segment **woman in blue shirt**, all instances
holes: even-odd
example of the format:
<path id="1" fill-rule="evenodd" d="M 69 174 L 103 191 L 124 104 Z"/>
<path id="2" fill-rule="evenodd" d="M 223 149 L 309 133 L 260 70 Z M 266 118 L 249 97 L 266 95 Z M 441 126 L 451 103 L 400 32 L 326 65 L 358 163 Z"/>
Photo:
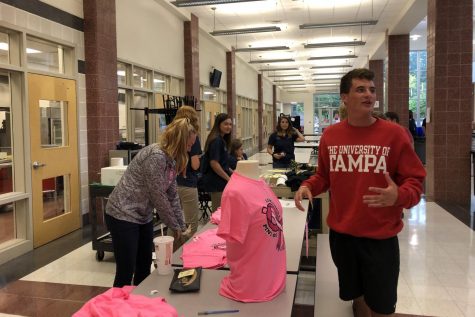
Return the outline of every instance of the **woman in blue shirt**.
<path id="1" fill-rule="evenodd" d="M 276 132 L 272 133 L 269 137 L 267 151 L 273 158 L 273 168 L 289 168 L 291 161 L 295 159 L 294 148 L 294 142 L 302 142 L 305 140 L 303 135 L 296 129 L 292 127 L 289 117 L 285 116 L 281 116 L 279 119 L 278 124 L 276 128 Z"/>
<path id="2" fill-rule="evenodd" d="M 205 156 L 203 170 L 203 186 L 205 191 L 210 192 L 213 212 L 220 206 L 221 198 L 222 193 L 230 177 L 231 171 L 229 168 L 229 157 L 228 150 L 230 146 L 232 126 L 232 119 L 227 113 L 221 113 L 216 116 L 213 127 L 210 132 L 206 141 L 205 148 Z"/>
<path id="3" fill-rule="evenodd" d="M 174 250 L 178 248 L 196 232 L 198 227 L 199 213 L 199 200 L 197 184 L 198 182 L 198 171 L 200 167 L 200 157 L 202 153 L 200 140 L 197 135 L 195 142 L 188 153 L 188 163 L 186 169 L 181 173 L 177 175 L 177 190 L 181 205 L 183 210 L 185 223 L 191 230 L 188 235 L 183 235 L 181 240 L 174 240 Z M 199 117 L 195 109 L 189 106 L 183 106 L 178 109 L 174 121 L 183 118 L 188 119 L 190 123 L 196 131 L 199 131 Z M 174 231 L 170 228 L 167 235 L 174 236 Z"/>

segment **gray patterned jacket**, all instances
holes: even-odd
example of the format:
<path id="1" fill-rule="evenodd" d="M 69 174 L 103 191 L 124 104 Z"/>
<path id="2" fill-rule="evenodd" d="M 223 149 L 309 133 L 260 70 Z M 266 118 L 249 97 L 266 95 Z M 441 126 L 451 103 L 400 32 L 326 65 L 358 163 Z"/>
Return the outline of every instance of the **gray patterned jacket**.
<path id="1" fill-rule="evenodd" d="M 174 230 L 185 229 L 185 225 L 177 191 L 175 161 L 169 157 L 159 148 L 158 144 L 153 144 L 146 147 L 139 152 L 131 162 L 124 174 L 110 196 L 106 208 L 106 213 L 115 218 L 121 220 L 140 224 L 144 224 L 152 221 L 153 217 L 152 210 L 155 208 L 161 220 L 169 227 Z"/>

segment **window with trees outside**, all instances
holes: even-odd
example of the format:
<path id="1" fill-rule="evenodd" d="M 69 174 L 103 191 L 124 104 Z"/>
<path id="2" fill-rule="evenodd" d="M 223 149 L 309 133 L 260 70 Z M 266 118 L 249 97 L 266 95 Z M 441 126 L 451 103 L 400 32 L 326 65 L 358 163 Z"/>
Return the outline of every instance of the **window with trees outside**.
<path id="1" fill-rule="evenodd" d="M 424 118 L 426 117 L 427 89 L 427 51 L 410 51 L 409 80 L 409 110 L 412 110 L 417 127 L 420 127 Z"/>

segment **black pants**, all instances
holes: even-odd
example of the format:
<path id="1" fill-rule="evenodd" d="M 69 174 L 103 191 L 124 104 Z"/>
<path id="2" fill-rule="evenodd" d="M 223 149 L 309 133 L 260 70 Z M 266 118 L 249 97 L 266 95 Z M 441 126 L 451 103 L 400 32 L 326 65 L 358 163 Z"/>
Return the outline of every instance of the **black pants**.
<path id="1" fill-rule="evenodd" d="M 149 275 L 152 261 L 153 233 L 153 223 L 151 222 L 143 225 L 116 219 L 106 214 L 105 217 L 106 223 L 111 235 L 116 263 L 116 273 L 113 287 L 122 287 L 125 285 L 131 285 L 133 276 L 133 285 L 138 285 Z"/>

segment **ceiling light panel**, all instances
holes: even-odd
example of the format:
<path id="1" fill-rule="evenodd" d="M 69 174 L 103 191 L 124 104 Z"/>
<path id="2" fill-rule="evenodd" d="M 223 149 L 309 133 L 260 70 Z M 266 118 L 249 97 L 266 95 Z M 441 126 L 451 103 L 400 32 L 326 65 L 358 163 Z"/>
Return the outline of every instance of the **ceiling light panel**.
<path id="1" fill-rule="evenodd" d="M 342 65 L 326 65 L 316 66 L 312 66 L 311 69 L 325 69 L 342 68 L 349 68 L 353 67 L 352 65 L 344 64 Z"/>
<path id="2" fill-rule="evenodd" d="M 317 73 L 312 73 L 313 76 L 322 76 L 335 75 L 339 75 L 341 76 L 346 74 L 346 72 L 319 72 Z"/>
<path id="3" fill-rule="evenodd" d="M 318 43 L 314 43 L 304 44 L 304 48 L 308 49 L 311 48 L 321 48 L 336 47 L 340 47 L 351 46 L 349 47 L 356 46 L 363 46 L 367 43 L 363 41 L 347 41 L 345 42 L 336 42 Z"/>
<path id="4" fill-rule="evenodd" d="M 178 7 L 188 7 L 195 6 L 212 5 L 225 4 L 238 3 L 249 2 L 260 1 L 264 1 L 262 0 L 179 0 L 171 2 L 172 4 Z"/>
<path id="5" fill-rule="evenodd" d="M 355 55 L 336 55 L 334 56 L 317 56 L 308 58 L 308 60 L 322 60 L 339 59 L 351 59 L 359 57 Z"/>
<path id="6" fill-rule="evenodd" d="M 270 32 L 274 32 L 281 31 L 281 28 L 276 26 L 266 26 L 268 27 L 264 27 L 244 28 L 238 29 L 218 30 L 210 32 L 211 35 L 216 36 L 225 36 L 229 35 L 246 34 L 255 33 Z"/>
<path id="7" fill-rule="evenodd" d="M 301 74 L 268 74 L 267 77 L 297 77 L 301 76 Z"/>
<path id="8" fill-rule="evenodd" d="M 291 49 L 287 46 L 270 46 L 266 47 L 257 47 L 239 48 L 235 49 L 235 52 L 247 52 L 266 51 L 274 51 L 283 50 L 287 50 Z"/>
<path id="9" fill-rule="evenodd" d="M 267 72 L 284 71 L 291 71 L 298 70 L 298 68 L 296 67 L 283 67 L 281 68 L 262 68 L 258 71 L 265 72 L 263 71 Z"/>
<path id="10" fill-rule="evenodd" d="M 349 22 L 327 23 L 320 24 L 316 23 L 311 23 L 298 25 L 300 29 L 305 29 L 326 28 L 331 28 L 344 27 L 365 26 L 376 25 L 378 21 L 376 20 L 369 20 L 365 21 Z"/>
<path id="11" fill-rule="evenodd" d="M 249 61 L 250 64 L 265 63 L 274 63 L 289 62 L 293 62 L 296 60 L 289 58 L 287 59 L 278 59 L 260 60 L 253 60 Z"/>

